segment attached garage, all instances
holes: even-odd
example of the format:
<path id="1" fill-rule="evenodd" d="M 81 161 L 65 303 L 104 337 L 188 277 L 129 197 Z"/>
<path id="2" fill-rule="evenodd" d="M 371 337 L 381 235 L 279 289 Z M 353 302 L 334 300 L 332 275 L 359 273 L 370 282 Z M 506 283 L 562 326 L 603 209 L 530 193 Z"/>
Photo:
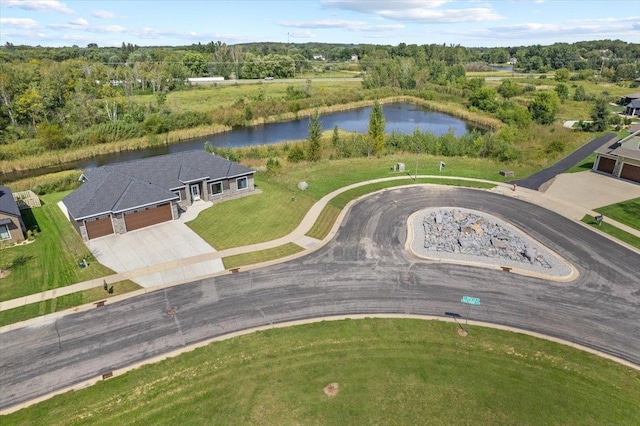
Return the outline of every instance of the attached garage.
<path id="1" fill-rule="evenodd" d="M 617 160 L 613 159 L 604 157 L 601 156 L 599 160 L 597 170 L 600 171 L 607 173 L 612 174 Z"/>
<path id="2" fill-rule="evenodd" d="M 620 178 L 629 180 L 631 181 L 640 182 L 640 166 L 637 166 L 625 163 L 622 167 L 620 175 Z"/>
<path id="3" fill-rule="evenodd" d="M 110 215 L 105 215 L 85 221 L 85 225 L 87 233 L 89 239 L 93 239 L 112 234 L 114 233 L 111 217 Z"/>
<path id="4" fill-rule="evenodd" d="M 127 231 L 131 231 L 149 226 L 168 221 L 173 219 L 171 206 L 170 203 L 167 203 L 156 206 L 151 206 L 147 208 L 125 213 L 124 218 Z"/>

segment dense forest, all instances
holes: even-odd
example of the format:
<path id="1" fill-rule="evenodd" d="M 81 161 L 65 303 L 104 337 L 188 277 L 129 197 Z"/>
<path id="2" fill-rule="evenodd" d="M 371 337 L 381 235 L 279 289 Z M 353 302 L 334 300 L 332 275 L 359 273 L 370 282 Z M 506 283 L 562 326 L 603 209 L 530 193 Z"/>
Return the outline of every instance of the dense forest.
<path id="1" fill-rule="evenodd" d="M 13 155 L 29 155 L 37 152 L 90 145 L 209 124 L 242 125 L 250 118 L 272 111 L 293 111 L 318 105 L 304 101 L 310 95 L 298 87 L 291 87 L 280 104 L 260 105 L 258 101 L 253 111 L 240 100 L 233 110 L 218 114 L 203 112 L 174 112 L 166 104 L 167 94 L 173 91 L 189 89 L 188 77 L 222 76 L 226 79 L 288 78 L 311 72 L 321 77 L 323 73 L 348 72 L 363 77 L 363 89 L 398 89 L 402 93 L 429 98 L 427 92 L 448 94 L 465 98 L 469 108 L 491 114 L 509 125 L 525 126 L 532 120 L 543 124 L 553 121 L 552 107 L 568 95 L 567 86 L 540 93 L 528 104 L 509 101 L 520 94 L 536 88 L 506 80 L 497 89 L 484 87 L 484 78 L 470 78 L 468 72 L 489 69 L 487 64 L 508 64 L 522 73 L 554 73 L 557 81 L 566 82 L 570 79 L 590 81 L 625 82 L 639 77 L 640 44 L 604 40 L 568 44 L 562 43 L 504 48 L 468 48 L 457 45 L 368 45 L 261 43 L 230 45 L 219 42 L 176 47 L 142 47 L 125 43 L 119 48 L 98 46 L 53 48 L 7 45 L 0 47 L 0 144 L 28 143 L 30 149 L 0 150 L 0 160 L 10 160 Z M 135 102 L 134 96 L 152 95 L 153 102 Z M 355 95 L 335 102 L 360 100 Z"/>

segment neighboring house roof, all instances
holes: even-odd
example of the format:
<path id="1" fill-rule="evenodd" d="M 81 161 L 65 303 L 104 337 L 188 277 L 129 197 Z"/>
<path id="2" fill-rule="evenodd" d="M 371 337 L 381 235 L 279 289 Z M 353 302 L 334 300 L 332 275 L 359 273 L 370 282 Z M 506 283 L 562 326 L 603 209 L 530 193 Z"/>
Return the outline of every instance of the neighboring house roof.
<path id="1" fill-rule="evenodd" d="M 630 107 L 633 108 L 640 108 L 640 99 L 634 99 L 626 105 L 624 106 L 628 108 Z"/>
<path id="2" fill-rule="evenodd" d="M 633 92 L 635 93 L 627 94 L 622 96 L 623 99 L 631 100 L 636 99 L 640 99 L 640 92 Z"/>
<path id="3" fill-rule="evenodd" d="M 614 133 L 608 133 L 603 136 L 603 140 L 605 137 L 607 141 L 600 147 L 593 151 L 597 154 L 610 154 L 615 148 L 619 146 L 619 140 L 618 136 Z"/>
<path id="4" fill-rule="evenodd" d="M 11 189 L 5 186 L 0 186 L 0 213 L 2 213 L 18 217 L 21 217 L 20 211 L 16 202 L 12 194 Z"/>
<path id="5" fill-rule="evenodd" d="M 90 170 L 82 174 L 85 180 L 82 186 L 62 200 L 71 214 L 77 220 L 109 213 L 115 213 L 155 204 L 166 201 L 179 199 L 172 191 L 181 187 L 190 182 L 206 180 L 212 181 L 252 174 L 254 170 L 218 156 L 201 151 L 188 151 L 110 165 Z"/>
<path id="6" fill-rule="evenodd" d="M 640 145 L 636 150 L 632 147 L 637 145 L 633 142 L 640 137 L 637 132 L 622 140 L 609 141 L 599 148 L 595 150 L 595 153 L 616 156 L 620 157 L 640 160 Z"/>
<path id="7" fill-rule="evenodd" d="M 619 157 L 640 160 L 640 150 L 633 149 L 624 147 L 619 147 L 617 148 L 610 153 Z"/>

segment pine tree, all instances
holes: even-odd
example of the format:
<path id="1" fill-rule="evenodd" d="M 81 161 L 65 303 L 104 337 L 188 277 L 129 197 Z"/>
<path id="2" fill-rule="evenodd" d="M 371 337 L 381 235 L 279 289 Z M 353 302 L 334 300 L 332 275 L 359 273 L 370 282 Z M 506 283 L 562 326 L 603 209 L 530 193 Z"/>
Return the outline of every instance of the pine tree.
<path id="1" fill-rule="evenodd" d="M 308 135 L 307 158 L 308 162 L 309 161 L 315 162 L 321 160 L 322 152 L 320 140 L 322 127 L 321 121 L 319 119 L 319 114 L 317 110 L 316 110 L 309 120 Z"/>
<path id="2" fill-rule="evenodd" d="M 335 125 L 334 128 L 332 136 L 332 143 L 333 147 L 337 147 L 340 141 L 340 137 L 338 127 L 339 126 Z"/>
<path id="3" fill-rule="evenodd" d="M 386 124 L 382 108 L 378 101 L 375 101 L 370 116 L 368 130 L 370 141 L 370 151 L 372 150 L 374 155 L 380 155 L 383 153 L 385 146 L 385 128 Z"/>
<path id="4" fill-rule="evenodd" d="M 592 131 L 599 132 L 606 130 L 609 113 L 607 101 L 604 97 L 600 97 L 595 100 L 591 113 L 592 123 L 591 127 Z"/>

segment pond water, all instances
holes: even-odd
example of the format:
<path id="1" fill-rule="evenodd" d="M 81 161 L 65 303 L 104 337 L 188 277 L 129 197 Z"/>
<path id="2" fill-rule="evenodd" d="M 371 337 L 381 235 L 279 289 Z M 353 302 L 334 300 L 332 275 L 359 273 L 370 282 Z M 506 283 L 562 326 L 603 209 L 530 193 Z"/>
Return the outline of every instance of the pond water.
<path id="1" fill-rule="evenodd" d="M 515 70 L 515 72 L 512 65 L 500 65 L 498 66 L 490 66 L 491 69 L 495 71 L 503 71 L 519 73 L 519 71 Z"/>
<path id="2" fill-rule="evenodd" d="M 309 117 L 286 122 L 267 124 L 243 128 L 238 128 L 228 132 L 191 139 L 169 145 L 97 156 L 92 158 L 40 169 L 8 173 L 3 176 L 3 181 L 10 181 L 27 177 L 31 177 L 62 170 L 94 168 L 109 164 L 171 153 L 191 150 L 204 149 L 204 144 L 207 140 L 215 147 L 240 147 L 271 144 L 292 140 L 301 140 L 307 138 Z M 473 130 L 481 130 L 462 120 L 447 114 L 431 111 L 422 107 L 406 103 L 383 104 L 387 133 L 397 132 L 406 134 L 413 133 L 417 127 L 423 132 L 430 132 L 437 135 L 442 135 L 452 130 L 457 137 Z M 336 126 L 342 130 L 366 133 L 372 106 L 322 115 L 320 115 L 323 130 L 331 130 Z"/>

